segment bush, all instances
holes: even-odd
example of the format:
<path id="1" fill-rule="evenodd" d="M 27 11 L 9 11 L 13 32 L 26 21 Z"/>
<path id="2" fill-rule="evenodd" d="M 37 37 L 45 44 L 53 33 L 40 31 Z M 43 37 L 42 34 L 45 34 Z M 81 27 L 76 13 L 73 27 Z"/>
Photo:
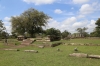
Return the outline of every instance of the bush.
<path id="1" fill-rule="evenodd" d="M 18 48 L 17 51 L 20 51 Z"/>
<path id="2" fill-rule="evenodd" d="M 59 36 L 51 35 L 49 37 L 51 42 L 52 41 L 57 41 L 61 40 L 61 37 Z"/>

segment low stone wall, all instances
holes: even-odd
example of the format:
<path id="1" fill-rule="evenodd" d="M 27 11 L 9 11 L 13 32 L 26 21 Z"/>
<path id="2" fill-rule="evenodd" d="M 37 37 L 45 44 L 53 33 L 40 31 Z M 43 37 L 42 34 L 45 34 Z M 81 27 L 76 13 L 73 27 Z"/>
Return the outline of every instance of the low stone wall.
<path id="1" fill-rule="evenodd" d="M 100 46 L 100 44 L 96 44 L 88 43 L 65 43 L 65 45 L 69 45 L 76 46 Z"/>
<path id="2" fill-rule="evenodd" d="M 43 41 L 43 39 L 41 38 L 36 38 L 36 41 Z"/>
<path id="3" fill-rule="evenodd" d="M 36 41 L 45 41 L 50 42 L 50 39 L 48 38 L 36 38 Z"/>
<path id="4" fill-rule="evenodd" d="M 73 54 L 69 54 L 69 56 L 80 57 L 87 58 L 88 56 L 88 54 L 82 53 L 71 53 Z"/>
<path id="5" fill-rule="evenodd" d="M 12 51 L 21 51 L 18 49 L 5 49 L 3 50 Z"/>
<path id="6" fill-rule="evenodd" d="M 71 53 L 73 54 L 69 54 L 69 56 L 76 57 L 87 58 L 91 58 L 100 59 L 100 55 L 90 55 L 83 53 Z"/>
<path id="7" fill-rule="evenodd" d="M 42 45 L 38 46 L 40 48 L 44 48 L 46 46 L 40 46 Z"/>
<path id="8" fill-rule="evenodd" d="M 100 55 L 88 55 L 88 58 L 91 58 L 100 59 Z"/>
<path id="9" fill-rule="evenodd" d="M 38 53 L 38 51 L 36 50 L 24 50 L 25 52 L 29 52 Z"/>

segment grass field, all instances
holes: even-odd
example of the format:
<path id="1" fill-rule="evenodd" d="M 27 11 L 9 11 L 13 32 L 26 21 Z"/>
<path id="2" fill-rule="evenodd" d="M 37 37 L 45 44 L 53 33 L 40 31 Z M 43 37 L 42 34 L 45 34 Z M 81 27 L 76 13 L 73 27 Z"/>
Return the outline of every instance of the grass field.
<path id="1" fill-rule="evenodd" d="M 40 48 L 33 46 L 28 46 L 17 48 L 18 49 L 21 51 L 6 51 L 2 49 L 5 48 L 12 48 L 8 46 L 6 46 L 1 43 L 0 46 L 0 48 L 2 48 L 0 51 L 0 66 L 99 66 L 100 64 L 100 59 L 96 59 L 84 58 L 71 57 L 68 55 L 75 52 L 74 49 L 76 47 L 78 47 L 79 52 L 78 50 L 78 52 L 90 54 L 95 54 L 100 55 L 100 46 L 78 46 L 65 45 L 61 45 L 54 47 L 50 47 Z M 95 40 L 97 39 L 73 39 L 69 41 L 61 41 L 63 42 L 78 43 L 87 43 L 100 44 L 99 39 Z M 26 50 L 38 50 L 38 53 L 26 52 L 23 51 Z M 57 48 L 61 49 L 59 50 L 61 51 L 57 51 Z M 16 47 L 15 48 L 16 50 Z"/>

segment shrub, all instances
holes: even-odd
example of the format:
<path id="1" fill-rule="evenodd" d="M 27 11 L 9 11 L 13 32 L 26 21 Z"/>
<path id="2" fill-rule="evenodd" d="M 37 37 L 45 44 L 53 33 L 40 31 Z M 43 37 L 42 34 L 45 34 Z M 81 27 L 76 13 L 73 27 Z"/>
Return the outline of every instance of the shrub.
<path id="1" fill-rule="evenodd" d="M 20 51 L 18 48 L 17 51 Z"/>
<path id="2" fill-rule="evenodd" d="M 49 37 L 51 42 L 52 41 L 57 41 L 61 40 L 61 37 L 59 36 L 51 35 Z"/>

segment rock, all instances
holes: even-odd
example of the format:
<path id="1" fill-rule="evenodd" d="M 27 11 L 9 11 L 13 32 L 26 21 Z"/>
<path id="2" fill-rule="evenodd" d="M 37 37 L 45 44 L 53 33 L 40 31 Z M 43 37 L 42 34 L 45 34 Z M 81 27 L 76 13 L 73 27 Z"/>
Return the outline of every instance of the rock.
<path id="1" fill-rule="evenodd" d="M 73 49 L 75 50 L 73 51 L 78 51 L 77 47 Z"/>
<path id="2" fill-rule="evenodd" d="M 12 50 L 17 51 L 17 49 L 4 49 L 7 50 Z"/>
<path id="3" fill-rule="evenodd" d="M 44 48 L 44 46 L 37 46 L 40 48 Z"/>
<path id="4" fill-rule="evenodd" d="M 38 51 L 36 50 L 24 50 L 25 52 L 29 52 L 38 53 Z"/>
<path id="5" fill-rule="evenodd" d="M 75 43 L 71 43 L 71 45 L 75 45 Z"/>
<path id="6" fill-rule="evenodd" d="M 80 57 L 87 58 L 88 56 L 88 54 L 82 53 L 72 53 L 74 54 L 69 54 L 69 56 Z"/>
<path id="7" fill-rule="evenodd" d="M 91 58 L 100 59 L 100 55 L 88 55 L 88 58 Z"/>
<path id="8" fill-rule="evenodd" d="M 57 47 L 57 51 L 60 51 L 59 47 L 58 49 Z"/>
<path id="9" fill-rule="evenodd" d="M 83 53 L 71 53 L 73 54 L 69 54 L 69 56 L 78 57 L 87 58 L 91 58 L 100 59 L 100 55 L 90 55 Z"/>

